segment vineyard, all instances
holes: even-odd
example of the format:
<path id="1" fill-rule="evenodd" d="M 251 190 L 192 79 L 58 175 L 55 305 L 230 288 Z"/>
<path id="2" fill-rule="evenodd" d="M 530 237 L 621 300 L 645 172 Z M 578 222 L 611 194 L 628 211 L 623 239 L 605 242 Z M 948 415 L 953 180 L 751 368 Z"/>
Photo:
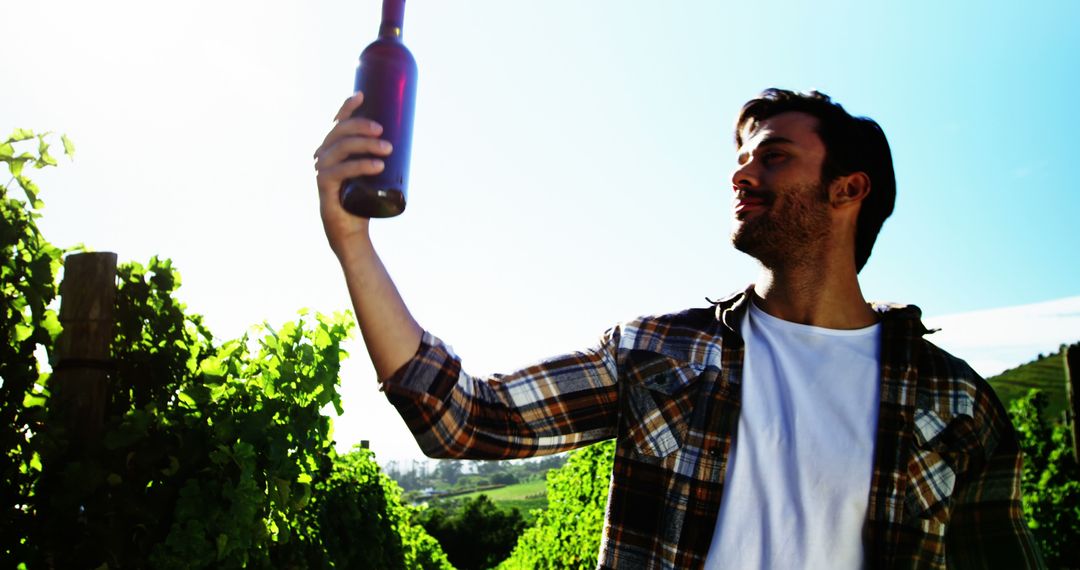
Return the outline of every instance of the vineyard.
<path id="1" fill-rule="evenodd" d="M 330 403 L 341 413 L 338 380 L 342 341 L 351 335 L 352 315 L 303 313 L 295 321 L 273 326 L 265 324 L 241 338 L 220 341 L 173 296 L 181 281 L 168 260 L 115 264 L 113 255 L 62 251 L 48 242 L 36 226 L 44 205 L 25 169 L 56 166 L 47 135 L 18 130 L 0 144 L 0 155 L 13 180 L 0 188 L 3 312 L 0 316 L 0 376 L 3 491 L 0 497 L 0 563 L 3 567 L 54 568 L 451 568 L 439 544 L 412 520 L 417 510 L 401 502 L 401 489 L 382 473 L 367 450 L 336 454 L 330 438 L 330 420 L 319 411 Z M 96 298 L 90 283 L 113 284 Z M 44 349 L 53 367 L 43 369 L 37 355 Z M 63 283 L 57 283 L 64 254 L 68 254 Z M 54 306 L 59 292 L 64 300 L 58 313 Z M 63 138 L 66 154 L 75 149 Z"/>
<path id="2" fill-rule="evenodd" d="M 114 256 L 61 249 L 49 243 L 36 226 L 45 206 L 26 169 L 56 166 L 49 135 L 17 130 L 0 144 L 0 156 L 12 177 L 0 190 L 3 310 L 0 314 L 0 401 L 3 486 L 0 492 L 0 564 L 7 568 L 459 568 L 587 568 L 595 563 L 615 446 L 609 441 L 576 451 L 543 479 L 510 484 L 486 493 L 461 494 L 459 511 L 448 514 L 407 504 L 401 487 L 382 472 L 369 451 L 358 448 L 343 454 L 334 451 L 330 419 L 321 412 L 328 405 L 342 413 L 338 384 L 343 342 L 352 334 L 353 315 L 301 312 L 294 321 L 257 327 L 240 338 L 220 340 L 175 297 L 181 277 L 166 258 L 116 264 Z M 1025 514 L 1052 568 L 1080 561 L 1080 474 L 1066 422 L 1058 419 L 1063 399 L 1050 380 L 1063 369 L 1064 351 L 990 381 L 1008 389 L 1009 411 L 1026 453 L 1023 485 Z M 530 516 L 494 503 L 516 501 Z M 106 283 L 104 297 L 93 297 L 93 282 Z M 1036 380 L 1055 392 L 1029 390 Z M 66 155 L 75 152 L 72 143 L 61 137 Z"/>

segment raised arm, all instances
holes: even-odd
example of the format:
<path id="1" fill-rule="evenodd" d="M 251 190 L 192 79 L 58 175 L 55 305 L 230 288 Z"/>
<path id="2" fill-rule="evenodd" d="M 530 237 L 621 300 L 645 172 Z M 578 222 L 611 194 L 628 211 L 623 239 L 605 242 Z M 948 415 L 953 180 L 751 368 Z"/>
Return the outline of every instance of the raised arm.
<path id="1" fill-rule="evenodd" d="M 361 92 L 345 101 L 335 117 L 334 126 L 314 154 L 322 220 L 327 238 L 342 267 L 355 313 L 370 357 L 380 380 L 388 378 L 414 356 L 420 344 L 423 330 L 410 313 L 375 250 L 369 235 L 369 220 L 355 216 L 345 211 L 340 204 L 339 191 L 344 180 L 358 176 L 375 174 L 383 169 L 382 161 L 376 158 L 349 159 L 350 155 L 366 155 L 387 156 L 393 151 L 389 143 L 378 138 L 383 128 L 372 120 L 350 117 L 364 100 Z"/>
<path id="2" fill-rule="evenodd" d="M 553 358 L 509 375 L 475 378 L 462 371 L 459 360 L 446 345 L 423 330 L 410 313 L 374 249 L 369 234 L 369 220 L 349 214 L 340 206 L 339 191 L 344 179 L 381 172 L 383 165 L 377 158 L 348 158 L 355 155 L 386 156 L 393 150 L 378 137 L 383 128 L 370 120 L 350 117 L 364 97 L 359 93 L 347 100 L 335 116 L 335 124 L 315 154 L 321 214 L 327 238 L 342 267 L 359 326 L 378 377 L 391 401 L 398 409 L 426 454 L 437 457 L 482 458 L 522 457 L 566 450 L 614 436 L 618 418 L 616 357 L 617 333 L 609 333 L 597 349 Z"/>

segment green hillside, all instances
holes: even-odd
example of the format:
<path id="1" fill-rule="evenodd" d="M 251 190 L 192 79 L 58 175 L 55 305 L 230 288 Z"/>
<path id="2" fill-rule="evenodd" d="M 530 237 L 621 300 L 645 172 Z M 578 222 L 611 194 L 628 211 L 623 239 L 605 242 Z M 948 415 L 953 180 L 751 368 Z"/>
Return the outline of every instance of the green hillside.
<path id="1" fill-rule="evenodd" d="M 492 501 L 505 508 L 517 507 L 524 514 L 535 508 L 546 508 L 547 504 L 546 491 L 546 479 L 539 478 L 534 480 L 507 486 L 497 489 L 482 491 L 463 495 L 457 498 L 470 498 L 482 494 L 487 495 Z"/>
<path id="2" fill-rule="evenodd" d="M 1048 398 L 1049 402 L 1047 417 L 1059 419 L 1066 406 L 1065 367 L 1063 352 L 1064 346 L 1058 352 L 1038 358 L 1033 361 L 1005 371 L 998 375 L 987 379 L 1007 408 L 1012 400 L 1027 393 L 1032 388 L 1040 388 Z"/>

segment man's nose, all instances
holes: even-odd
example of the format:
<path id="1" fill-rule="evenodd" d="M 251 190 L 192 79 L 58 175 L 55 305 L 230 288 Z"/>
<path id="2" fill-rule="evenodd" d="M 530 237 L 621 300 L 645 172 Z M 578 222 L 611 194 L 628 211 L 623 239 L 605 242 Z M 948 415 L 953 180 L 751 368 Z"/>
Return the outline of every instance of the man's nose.
<path id="1" fill-rule="evenodd" d="M 733 185 L 733 190 L 737 192 L 739 188 L 746 187 L 754 188 L 758 185 L 759 179 L 752 161 L 748 161 L 733 171 L 731 180 Z"/>

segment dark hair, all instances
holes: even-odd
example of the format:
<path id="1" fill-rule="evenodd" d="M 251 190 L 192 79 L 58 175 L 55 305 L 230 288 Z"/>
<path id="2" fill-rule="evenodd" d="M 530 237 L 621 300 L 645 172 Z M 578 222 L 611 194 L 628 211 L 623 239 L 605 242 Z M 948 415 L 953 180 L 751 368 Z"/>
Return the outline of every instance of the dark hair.
<path id="1" fill-rule="evenodd" d="M 881 127 L 870 118 L 852 116 L 828 96 L 817 91 L 803 93 L 771 87 L 743 106 L 736 123 L 735 140 L 737 148 L 743 145 L 741 130 L 748 125 L 752 129 L 761 121 L 785 112 L 803 112 L 818 119 L 817 133 L 823 142 L 826 151 L 822 167 L 821 179 L 826 185 L 840 176 L 862 171 L 867 175 L 871 182 L 869 195 L 863 200 L 857 221 L 855 252 L 856 270 L 860 271 L 867 261 L 876 238 L 885 220 L 893 212 L 896 190 L 896 185 L 890 149 Z"/>

